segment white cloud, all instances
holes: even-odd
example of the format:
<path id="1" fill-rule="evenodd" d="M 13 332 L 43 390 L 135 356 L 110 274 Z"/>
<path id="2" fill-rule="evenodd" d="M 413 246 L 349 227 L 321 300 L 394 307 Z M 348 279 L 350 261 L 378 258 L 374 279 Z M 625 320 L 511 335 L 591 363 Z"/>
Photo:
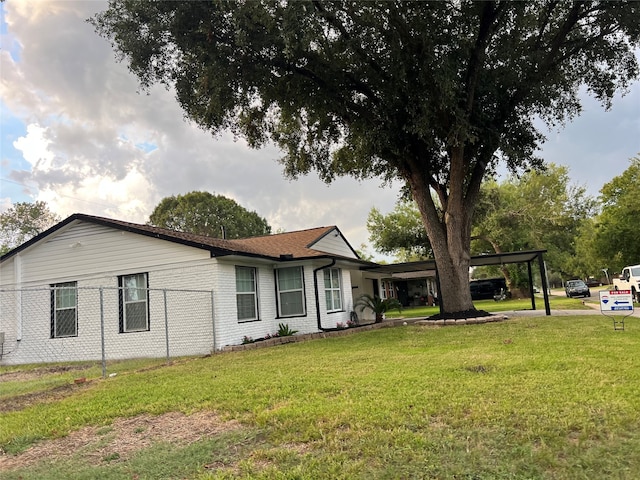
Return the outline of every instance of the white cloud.
<path id="1" fill-rule="evenodd" d="M 12 207 L 13 203 L 12 199 L 9 197 L 3 197 L 5 198 L 0 198 L 0 213 L 2 213 L 6 211 Z"/>
<path id="2" fill-rule="evenodd" d="M 23 157 L 27 162 L 31 164 L 33 171 L 50 171 L 52 168 L 52 164 L 54 156 L 48 149 L 51 142 L 46 138 L 46 133 L 47 129 L 41 127 L 37 124 L 31 124 L 27 126 L 27 135 L 19 138 L 13 142 L 13 147 L 22 152 Z"/>
<path id="3" fill-rule="evenodd" d="M 47 187 L 41 188 L 36 199 L 47 202 L 51 210 L 64 217 L 78 212 L 144 223 L 149 218 L 148 205 L 155 202 L 153 195 L 153 189 L 145 177 L 134 166 L 122 180 L 104 176 L 85 176 L 78 185 L 65 184 L 59 185 L 54 189 Z"/>

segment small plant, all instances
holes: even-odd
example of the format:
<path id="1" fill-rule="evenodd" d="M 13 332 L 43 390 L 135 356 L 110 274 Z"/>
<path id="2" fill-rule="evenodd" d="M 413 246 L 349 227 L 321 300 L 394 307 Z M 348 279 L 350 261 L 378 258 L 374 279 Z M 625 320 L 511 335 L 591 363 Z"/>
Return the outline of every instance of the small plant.
<path id="1" fill-rule="evenodd" d="M 341 322 L 339 322 L 336 324 L 336 328 L 340 329 L 344 329 L 348 328 L 346 324 Z"/>
<path id="2" fill-rule="evenodd" d="M 254 343 L 254 342 L 253 338 L 245 335 L 242 339 L 242 344 L 247 344 Z"/>
<path id="3" fill-rule="evenodd" d="M 375 323 L 381 323 L 384 315 L 387 311 L 396 309 L 401 310 L 403 305 L 395 298 L 389 298 L 382 300 L 380 297 L 367 294 L 364 294 L 359 297 L 354 305 L 354 309 L 356 306 L 361 311 L 367 309 L 372 311 L 375 315 Z"/>
<path id="4" fill-rule="evenodd" d="M 355 321 L 351 320 L 347 321 L 347 327 L 350 328 L 357 326 L 357 323 Z"/>
<path id="5" fill-rule="evenodd" d="M 273 336 L 278 336 L 282 337 L 287 336 L 291 336 L 298 332 L 297 330 L 293 330 L 289 328 L 288 324 L 285 324 L 281 323 L 277 326 L 279 327 L 278 332 Z"/>

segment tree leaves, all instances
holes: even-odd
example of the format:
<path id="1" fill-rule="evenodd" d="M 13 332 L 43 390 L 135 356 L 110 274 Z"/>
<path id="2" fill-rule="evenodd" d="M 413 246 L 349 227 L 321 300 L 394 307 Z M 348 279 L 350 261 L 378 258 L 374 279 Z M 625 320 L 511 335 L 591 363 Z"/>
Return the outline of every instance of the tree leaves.
<path id="1" fill-rule="evenodd" d="M 60 221 L 59 216 L 49 210 L 48 205 L 43 201 L 37 201 L 33 203 L 25 202 L 17 202 L 10 208 L 0 215 L 0 254 L 3 254 L 34 237 Z"/>
<path id="2" fill-rule="evenodd" d="M 489 182 L 483 186 L 480 204 L 478 208 L 473 234 L 477 240 L 473 246 L 476 253 L 495 253 L 524 250 L 547 249 L 546 257 L 550 268 L 568 275 L 575 273 L 575 240 L 582 224 L 596 213 L 596 202 L 586 194 L 584 188 L 570 184 L 567 168 L 550 163 L 543 172 L 529 171 L 519 177 L 512 177 L 501 183 Z M 510 269 L 515 273 L 516 266 Z"/>
<path id="3" fill-rule="evenodd" d="M 597 257 L 601 259 L 601 267 L 609 267 L 613 271 L 620 271 L 624 266 L 633 265 L 640 263 L 640 243 L 638 239 L 640 231 L 640 158 L 635 157 L 630 160 L 630 165 L 622 175 L 616 177 L 602 188 L 600 200 L 603 206 L 600 214 L 595 220 L 595 230 L 586 240 Z"/>
<path id="4" fill-rule="evenodd" d="M 233 200 L 220 195 L 214 195 L 208 192 L 201 192 L 196 191 L 181 195 L 166 197 L 156 206 L 149 219 L 149 224 L 160 227 L 217 238 L 237 239 L 269 234 L 271 229 L 266 220 L 254 212 L 250 212 Z"/>

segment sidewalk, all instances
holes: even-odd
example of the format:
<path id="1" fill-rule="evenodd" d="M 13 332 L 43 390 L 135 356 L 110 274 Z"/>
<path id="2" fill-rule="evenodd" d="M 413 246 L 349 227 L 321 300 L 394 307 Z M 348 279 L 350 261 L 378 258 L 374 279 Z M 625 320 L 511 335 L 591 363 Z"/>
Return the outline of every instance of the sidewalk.
<path id="1" fill-rule="evenodd" d="M 627 316 L 628 312 L 622 312 L 611 315 L 612 312 L 609 312 L 605 315 L 601 313 L 599 306 L 586 304 L 591 308 L 588 310 L 551 310 L 551 316 L 566 316 L 589 315 L 601 315 L 604 317 L 612 317 L 610 316 L 622 317 Z M 505 315 L 511 317 L 520 317 L 543 316 L 547 315 L 543 307 L 542 309 L 532 310 L 517 310 L 511 311 L 495 312 L 496 315 Z M 630 316 L 637 318 L 640 318 L 640 307 L 637 307 Z"/>
<path id="2" fill-rule="evenodd" d="M 612 312 L 607 312 L 607 315 L 603 315 L 600 309 L 600 303 L 596 303 L 585 299 L 582 304 L 590 309 L 580 310 L 551 310 L 551 316 L 565 316 L 588 315 L 601 315 L 605 317 L 617 316 L 622 317 L 627 316 L 628 312 L 623 312 L 612 314 Z M 544 303 L 538 303 L 539 298 L 536 298 L 536 304 L 537 308 L 535 311 L 531 310 L 521 310 L 498 312 L 494 314 L 503 314 L 511 317 L 542 316 L 546 315 L 544 307 Z M 634 312 L 629 316 L 640 318 L 640 305 L 634 303 Z M 560 289 L 551 290 L 551 297 L 556 296 L 565 296 L 564 290 Z M 595 292 L 591 298 L 598 298 Z"/>

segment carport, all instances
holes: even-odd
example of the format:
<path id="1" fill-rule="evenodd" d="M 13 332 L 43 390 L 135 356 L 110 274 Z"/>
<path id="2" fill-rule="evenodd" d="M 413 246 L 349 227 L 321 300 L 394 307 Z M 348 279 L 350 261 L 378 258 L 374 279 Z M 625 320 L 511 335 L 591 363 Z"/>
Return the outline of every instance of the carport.
<path id="1" fill-rule="evenodd" d="M 537 261 L 541 277 L 546 316 L 551 315 L 548 292 L 548 288 L 545 264 L 544 265 L 543 254 L 548 250 L 533 250 L 527 251 L 471 256 L 470 267 L 482 266 L 526 263 L 527 265 L 531 302 L 531 309 L 536 311 L 536 306 L 534 293 L 532 264 Z M 389 275 L 391 279 L 400 274 L 425 272 L 425 276 L 429 273 L 435 273 L 438 295 L 441 299 L 440 284 L 436 263 L 434 259 L 429 260 L 383 265 L 361 267 L 362 270 Z M 440 302 L 440 313 L 443 313 L 442 308 L 442 303 Z"/>

